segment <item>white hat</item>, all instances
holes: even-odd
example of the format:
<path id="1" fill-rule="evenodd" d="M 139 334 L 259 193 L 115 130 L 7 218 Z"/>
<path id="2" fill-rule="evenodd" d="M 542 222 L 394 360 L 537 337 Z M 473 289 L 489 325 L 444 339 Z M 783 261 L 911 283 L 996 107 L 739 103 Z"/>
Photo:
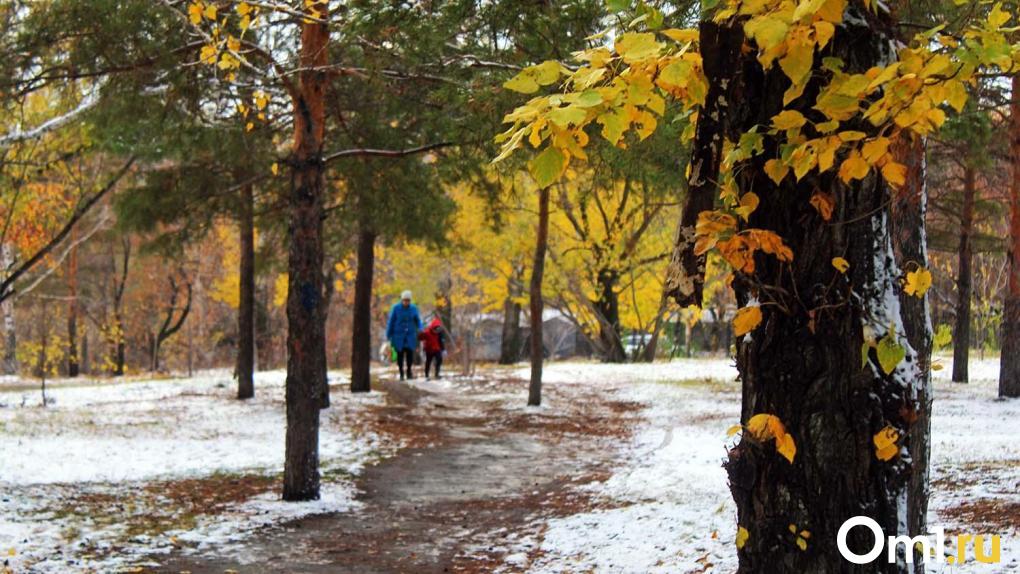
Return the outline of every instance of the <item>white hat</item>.
<path id="1" fill-rule="evenodd" d="M 401 300 L 412 300 L 412 292 L 409 290 L 404 290 L 401 294 Z"/>

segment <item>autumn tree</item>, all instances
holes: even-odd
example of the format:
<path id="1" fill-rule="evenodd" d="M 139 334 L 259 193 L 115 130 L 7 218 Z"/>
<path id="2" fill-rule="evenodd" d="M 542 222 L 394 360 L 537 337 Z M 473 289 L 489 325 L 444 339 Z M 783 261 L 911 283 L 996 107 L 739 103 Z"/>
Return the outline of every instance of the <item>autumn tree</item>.
<path id="1" fill-rule="evenodd" d="M 933 250 L 953 250 L 956 257 L 956 290 L 952 381 L 968 382 L 969 350 L 972 344 L 974 263 L 976 253 L 1001 250 L 999 239 L 993 235 L 979 233 L 981 223 L 994 216 L 998 208 L 994 190 L 999 187 L 993 166 L 1000 161 L 1001 137 L 991 115 L 982 109 L 976 99 L 971 99 L 962 113 L 951 115 L 937 137 L 931 139 L 928 152 L 933 166 L 930 178 L 933 227 L 930 232 Z"/>
<path id="2" fill-rule="evenodd" d="M 1009 126 L 1010 180 L 1009 187 L 1010 231 L 1008 284 L 1005 298 L 999 385 L 999 397 L 1020 397 L 1020 97 L 1020 75 L 1013 74 L 1011 87 L 1012 101 L 1010 107 Z"/>
<path id="3" fill-rule="evenodd" d="M 667 277 L 667 290 L 681 305 L 700 304 L 706 252 L 716 250 L 733 269 L 732 286 L 740 307 L 734 320 L 738 367 L 743 385 L 742 434 L 726 465 L 737 511 L 740 572 L 908 571 L 905 562 L 875 563 L 850 571 L 835 546 L 836 531 L 851 516 L 866 515 L 876 520 L 887 534 L 912 534 L 902 513 L 914 473 L 910 430 L 923 384 L 916 352 L 907 341 L 899 294 L 921 297 L 930 285 L 930 271 L 920 267 L 900 272 L 893 253 L 889 207 L 893 190 L 906 186 L 908 169 L 891 150 L 898 138 L 931 134 L 945 121 L 944 103 L 962 111 L 967 98 L 965 85 L 980 67 L 1011 68 L 1013 59 L 1001 28 L 1012 17 L 997 6 L 978 19 L 963 41 L 928 31 L 892 55 L 896 21 L 886 6 L 865 1 L 745 2 L 733 0 L 708 11 L 697 30 L 670 29 L 620 33 L 612 43 L 579 53 L 577 70 L 528 68 L 507 85 L 529 94 L 565 75 L 566 94 L 536 96 L 507 116 L 510 128 L 498 137 L 510 151 L 530 136 L 543 149 L 532 165 L 536 177 L 548 183 L 557 181 L 573 160 L 585 159 L 586 127 L 602 125 L 601 136 L 611 143 L 627 143 L 661 114 L 660 98 L 669 97 L 697 114 L 687 196 Z M 870 547 L 871 535 L 850 531 L 848 547 L 859 552 Z"/>

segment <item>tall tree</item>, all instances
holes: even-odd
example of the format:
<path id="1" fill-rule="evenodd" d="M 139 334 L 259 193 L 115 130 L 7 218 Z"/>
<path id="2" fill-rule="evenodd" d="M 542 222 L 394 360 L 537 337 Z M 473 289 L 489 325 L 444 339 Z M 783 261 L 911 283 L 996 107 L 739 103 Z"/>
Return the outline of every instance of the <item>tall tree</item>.
<path id="1" fill-rule="evenodd" d="M 527 404 L 531 406 L 537 406 L 541 404 L 543 362 L 544 358 L 543 323 L 544 304 L 542 290 L 546 254 L 548 242 L 550 199 L 549 181 L 539 181 L 540 189 L 538 199 L 538 220 L 536 225 L 535 248 L 530 280 L 529 295 L 530 343 L 530 363 L 531 367 L 528 399 Z"/>
<path id="2" fill-rule="evenodd" d="M 1012 79 L 1009 136 L 1011 163 L 1011 179 L 1009 185 L 1010 230 L 1008 286 L 1005 297 L 999 382 L 999 397 L 1020 397 L 1020 75 L 1014 75 Z"/>

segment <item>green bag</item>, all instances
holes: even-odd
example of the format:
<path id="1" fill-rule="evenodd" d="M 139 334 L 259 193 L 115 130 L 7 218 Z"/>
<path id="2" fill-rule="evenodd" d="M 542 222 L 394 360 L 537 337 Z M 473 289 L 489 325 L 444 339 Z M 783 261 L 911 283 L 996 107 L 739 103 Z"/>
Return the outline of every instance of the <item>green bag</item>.
<path id="1" fill-rule="evenodd" d="M 391 358 L 391 362 L 397 362 L 397 352 L 395 348 L 391 344 L 391 354 L 390 352 Z"/>

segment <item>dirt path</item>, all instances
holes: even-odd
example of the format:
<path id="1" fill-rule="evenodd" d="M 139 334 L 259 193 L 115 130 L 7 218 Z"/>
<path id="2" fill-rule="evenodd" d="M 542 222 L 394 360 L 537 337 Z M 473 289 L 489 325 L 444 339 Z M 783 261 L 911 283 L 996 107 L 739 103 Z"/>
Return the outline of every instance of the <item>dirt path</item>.
<path id="1" fill-rule="evenodd" d="M 372 424 L 377 431 L 399 436 L 411 446 L 365 471 L 357 481 L 362 509 L 348 513 L 311 516 L 253 536 L 241 547 L 208 556 L 166 556 L 157 572 L 224 573 L 292 573 L 491 572 L 507 553 L 502 543 L 536 532 L 535 517 L 569 514 L 591 508 L 592 501 L 572 486 L 603 477 L 612 463 L 616 444 L 625 439 L 641 416 L 639 405 L 617 399 L 615 389 L 603 384 L 596 390 L 574 385 L 546 390 L 552 409 L 529 411 L 507 403 L 507 396 L 526 397 L 524 381 L 502 380 L 419 383 L 412 387 L 383 382 L 388 398 Z M 537 556 L 538 549 L 533 549 L 525 561 Z"/>

